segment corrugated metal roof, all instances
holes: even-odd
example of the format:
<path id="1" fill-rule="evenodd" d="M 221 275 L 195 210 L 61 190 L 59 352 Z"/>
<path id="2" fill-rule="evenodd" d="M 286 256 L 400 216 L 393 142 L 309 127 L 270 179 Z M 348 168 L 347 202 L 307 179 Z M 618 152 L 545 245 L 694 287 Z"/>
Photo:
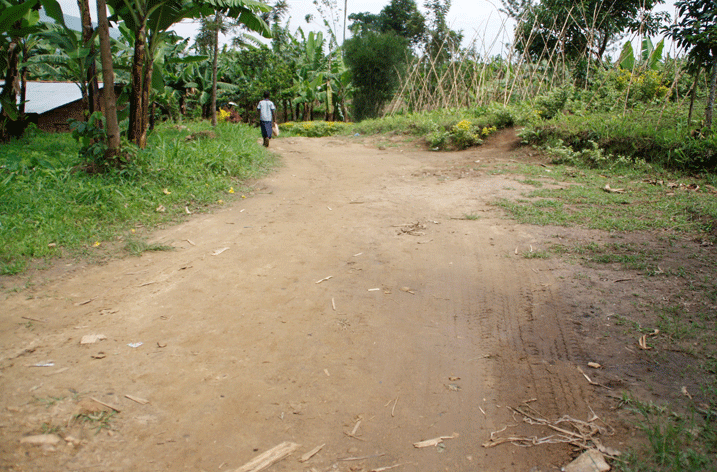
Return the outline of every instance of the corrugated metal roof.
<path id="1" fill-rule="evenodd" d="M 37 113 L 41 114 L 64 105 L 81 99 L 82 95 L 79 86 L 73 83 L 45 82 L 28 82 L 27 86 L 25 110 L 26 113 Z"/>
<path id="2" fill-rule="evenodd" d="M 25 113 L 36 113 L 41 114 L 67 104 L 81 99 L 82 95 L 79 87 L 75 83 L 65 82 L 27 82 L 26 100 L 25 109 Z M 0 88 L 4 83 L 4 81 L 0 81 Z"/>

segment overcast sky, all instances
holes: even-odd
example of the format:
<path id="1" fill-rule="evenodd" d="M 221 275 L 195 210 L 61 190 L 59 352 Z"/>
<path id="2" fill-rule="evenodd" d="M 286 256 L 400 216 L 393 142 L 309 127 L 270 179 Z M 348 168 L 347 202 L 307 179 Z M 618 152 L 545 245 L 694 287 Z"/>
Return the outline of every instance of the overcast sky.
<path id="1" fill-rule="evenodd" d="M 475 40 L 479 52 L 499 53 L 501 45 L 511 41 L 512 23 L 498 10 L 502 5 L 500 0 L 452 0 L 447 19 L 449 26 L 464 33 L 464 46 Z M 290 7 L 290 25 L 293 30 L 300 27 L 306 32 L 313 30 L 317 31 L 323 29 L 323 21 L 311 0 L 287 0 Z M 361 12 L 379 13 L 391 0 L 347 0 L 347 14 Z M 172 28 L 183 37 L 195 37 L 197 29 L 197 22 L 186 20 Z M 76 0 L 59 0 L 65 14 L 79 17 L 79 11 Z M 339 13 L 340 19 L 335 31 L 340 43 L 343 32 L 343 0 L 336 0 L 341 11 Z M 673 0 L 669 0 L 658 9 L 674 14 Z M 307 14 L 313 14 L 315 19 L 310 25 L 306 23 L 305 18 Z M 96 21 L 95 1 L 91 1 L 93 21 Z M 420 10 L 425 14 L 426 10 L 423 6 L 423 0 L 416 0 Z M 347 37 L 351 36 L 347 31 Z"/>

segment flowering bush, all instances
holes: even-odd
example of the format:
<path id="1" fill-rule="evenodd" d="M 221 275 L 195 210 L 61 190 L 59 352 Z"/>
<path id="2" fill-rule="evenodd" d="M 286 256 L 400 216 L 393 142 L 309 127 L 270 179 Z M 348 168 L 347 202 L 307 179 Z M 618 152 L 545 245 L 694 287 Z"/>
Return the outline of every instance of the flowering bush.
<path id="1" fill-rule="evenodd" d="M 437 125 L 427 137 L 427 141 L 433 150 L 439 150 L 456 149 L 461 150 L 473 146 L 482 145 L 483 139 L 498 130 L 496 126 L 486 126 L 482 127 L 464 118 L 447 130 L 442 130 Z"/>
<path id="2" fill-rule="evenodd" d="M 224 109 L 220 109 L 217 114 L 217 121 L 220 122 L 224 122 L 228 120 L 230 118 L 231 114 L 230 112 Z"/>

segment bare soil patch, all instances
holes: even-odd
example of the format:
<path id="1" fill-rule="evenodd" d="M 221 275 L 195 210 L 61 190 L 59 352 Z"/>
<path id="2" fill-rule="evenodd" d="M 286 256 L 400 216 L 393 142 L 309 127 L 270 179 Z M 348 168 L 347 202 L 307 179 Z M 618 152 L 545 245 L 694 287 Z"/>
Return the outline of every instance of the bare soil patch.
<path id="1" fill-rule="evenodd" d="M 283 138 L 272 142 L 272 149 L 283 157 L 284 167 L 256 184 L 254 194 L 217 211 L 156 232 L 152 240 L 175 246 L 176 250 L 35 274 L 34 285 L 4 293 L 0 306 L 0 469 L 13 471 L 234 470 L 285 440 L 301 445 L 293 455 L 271 466 L 272 471 L 366 471 L 397 465 L 399 471 L 558 470 L 578 454 L 579 447 L 551 442 L 531 447 L 483 446 L 492 436 L 545 437 L 555 431 L 525 422 L 512 408 L 528 404 L 533 414 L 552 421 L 564 416 L 600 425 L 602 444 L 623 450 L 633 441 L 629 425 L 616 409 L 623 389 L 680 402 L 681 386 L 698 396 L 690 368 L 695 361 L 684 348 L 641 350 L 637 344 L 639 334 L 614 321 L 615 314 L 651 329 L 656 317 L 642 303 L 668 304 L 688 294 L 684 279 L 652 277 L 617 266 L 591 266 L 565 257 L 533 258 L 528 254 L 554 245 L 591 241 L 642 241 L 665 254 L 664 270 L 694 261 L 695 269 L 715 253 L 689 238 L 676 244 L 658 235 L 613 235 L 571 228 L 538 227 L 515 224 L 489 203 L 497 197 L 514 197 L 527 188 L 516 175 L 491 173 L 491 165 L 537 159 L 516 147 L 516 136 L 508 130 L 488 140 L 484 146 L 459 153 L 433 153 L 403 139 L 335 138 Z M 58 444 L 35 445 L 21 442 L 25 437 L 49 432 L 59 435 Z M 437 445 L 419 448 L 413 443 L 442 437 Z M 84 335 L 106 336 L 92 344 L 80 344 Z M 323 444 L 322 449 L 304 463 L 301 455 Z M 599 362 L 604 368 L 591 370 L 587 362 Z M 5 278 L 5 288 L 18 283 Z"/>

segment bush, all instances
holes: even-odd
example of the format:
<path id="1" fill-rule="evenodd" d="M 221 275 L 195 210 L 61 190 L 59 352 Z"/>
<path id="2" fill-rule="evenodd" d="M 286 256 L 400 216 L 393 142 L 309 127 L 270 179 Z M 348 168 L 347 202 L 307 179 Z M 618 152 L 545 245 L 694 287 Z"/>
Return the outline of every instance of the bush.
<path id="1" fill-rule="evenodd" d="M 344 133 L 350 128 L 351 123 L 339 122 L 313 121 L 305 121 L 303 122 L 287 122 L 281 125 L 280 128 L 281 133 L 291 136 L 319 137 L 328 136 Z"/>
<path id="2" fill-rule="evenodd" d="M 636 107 L 626 115 L 602 112 L 579 115 L 560 115 L 551 120 L 532 120 L 520 134 L 524 143 L 542 146 L 546 145 L 555 146 L 563 143 L 576 151 L 588 150 L 597 146 L 608 154 L 624 156 L 633 160 L 640 159 L 674 169 L 691 170 L 713 170 L 717 164 L 717 136 L 713 135 L 705 137 L 693 132 L 680 121 L 680 115 L 676 105 L 654 107 L 645 105 Z"/>

